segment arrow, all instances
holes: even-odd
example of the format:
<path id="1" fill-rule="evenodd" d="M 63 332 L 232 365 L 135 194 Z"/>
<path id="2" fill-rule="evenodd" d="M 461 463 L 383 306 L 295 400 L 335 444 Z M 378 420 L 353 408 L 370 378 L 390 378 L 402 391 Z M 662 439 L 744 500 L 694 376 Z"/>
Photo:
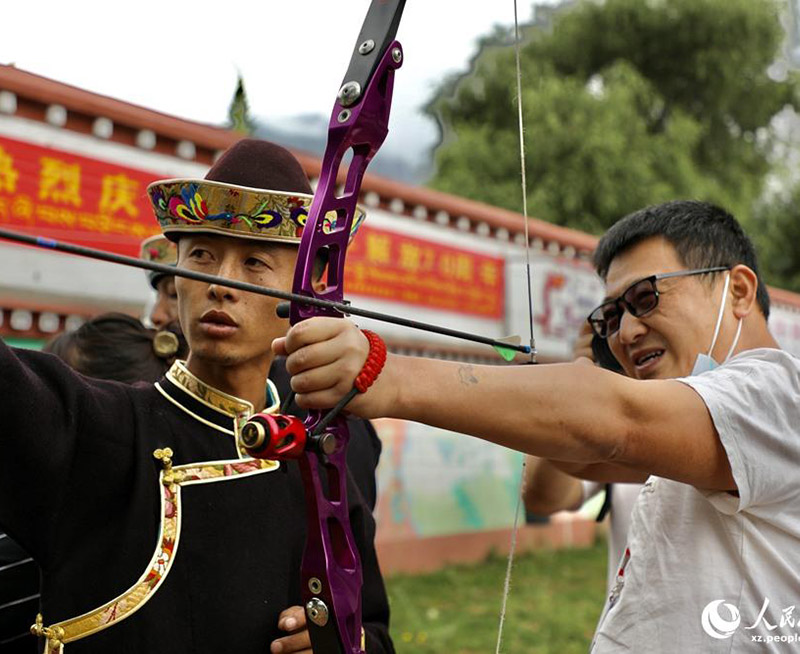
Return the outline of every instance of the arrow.
<path id="1" fill-rule="evenodd" d="M 502 339 L 495 339 L 380 312 L 355 307 L 346 302 L 335 302 L 306 296 L 175 267 L 77 245 L 39 236 L 31 236 L 0 228 L 0 239 L 104 261 L 227 287 L 292 302 L 335 310 L 344 315 L 352 315 L 398 325 L 409 328 L 491 346 L 497 351 L 504 360 L 511 361 L 517 352 L 525 354 L 531 354 L 531 346 L 521 345 L 519 337 L 509 337 Z"/>

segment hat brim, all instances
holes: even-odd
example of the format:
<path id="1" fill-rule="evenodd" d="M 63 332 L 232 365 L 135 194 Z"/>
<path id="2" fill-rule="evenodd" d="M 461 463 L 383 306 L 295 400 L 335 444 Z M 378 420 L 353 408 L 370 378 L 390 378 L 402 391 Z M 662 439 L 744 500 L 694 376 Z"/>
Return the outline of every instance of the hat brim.
<path id="1" fill-rule="evenodd" d="M 157 219 L 164 235 L 174 241 L 185 233 L 206 233 L 292 244 L 300 243 L 313 196 L 307 194 L 259 189 L 200 179 L 172 179 L 153 182 L 147 189 Z M 364 208 L 358 205 L 351 229 L 351 240 L 366 217 Z M 329 231 L 335 229 L 336 215 L 333 211 L 326 219 Z"/>
<path id="2" fill-rule="evenodd" d="M 158 285 L 164 278 L 173 276 L 166 273 L 152 271 L 148 271 L 147 274 L 148 280 L 153 290 L 158 291 Z"/>

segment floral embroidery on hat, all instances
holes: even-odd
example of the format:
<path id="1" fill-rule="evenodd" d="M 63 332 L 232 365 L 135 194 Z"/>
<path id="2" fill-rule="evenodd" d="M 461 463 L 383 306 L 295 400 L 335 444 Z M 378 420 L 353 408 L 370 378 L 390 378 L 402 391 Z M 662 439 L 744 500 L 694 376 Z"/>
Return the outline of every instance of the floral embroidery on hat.
<path id="1" fill-rule="evenodd" d="M 178 179 L 152 183 L 148 188 L 154 212 L 164 234 L 196 230 L 221 232 L 236 236 L 278 241 L 299 242 L 307 221 L 313 196 L 240 187 L 211 180 L 182 180 Z M 367 214 L 358 206 L 351 231 L 351 238 Z M 336 226 L 336 213 L 332 212 L 324 219 L 323 230 L 328 233 Z"/>

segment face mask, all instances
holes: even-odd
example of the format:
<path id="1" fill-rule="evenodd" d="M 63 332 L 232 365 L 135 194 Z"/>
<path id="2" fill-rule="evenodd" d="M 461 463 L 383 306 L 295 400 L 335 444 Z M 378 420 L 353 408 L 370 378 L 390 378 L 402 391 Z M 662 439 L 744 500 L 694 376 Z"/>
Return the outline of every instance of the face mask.
<path id="1" fill-rule="evenodd" d="M 725 281 L 719 310 L 711 346 L 706 354 L 698 354 L 691 376 L 695 376 L 714 369 L 720 365 L 711 356 L 719 336 L 730 279 L 730 274 L 726 273 Z M 742 319 L 740 318 L 738 322 L 737 330 L 732 344 L 725 358 L 722 363 L 724 364 L 730 358 L 738 343 L 742 327 Z"/>

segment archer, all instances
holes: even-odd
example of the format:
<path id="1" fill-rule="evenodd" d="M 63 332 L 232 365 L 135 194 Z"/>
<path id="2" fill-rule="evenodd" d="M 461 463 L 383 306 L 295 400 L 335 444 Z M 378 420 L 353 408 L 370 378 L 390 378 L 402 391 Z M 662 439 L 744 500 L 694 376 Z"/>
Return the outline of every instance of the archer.
<path id="1" fill-rule="evenodd" d="M 606 300 L 588 317 L 596 335 L 606 339 L 625 376 L 580 363 L 511 367 L 477 366 L 389 355 L 382 375 L 366 393 L 355 398 L 347 409 L 363 417 L 385 416 L 417 421 L 478 437 L 556 462 L 561 469 L 580 477 L 608 482 L 646 482 L 634 509 L 628 547 L 594 639 L 595 652 L 707 652 L 715 641 L 700 616 L 718 600 L 732 603 L 744 621 L 756 616 L 766 596 L 780 606 L 795 605 L 800 584 L 800 433 L 800 360 L 781 350 L 768 330 L 769 300 L 750 241 L 732 215 L 710 204 L 684 201 L 650 207 L 623 218 L 602 237 L 595 254 L 596 268 L 606 284 Z M 349 389 L 368 349 L 364 338 L 347 320 L 315 319 L 297 325 L 272 345 L 277 353 L 289 354 L 287 365 L 300 406 L 328 407 Z M 750 636 L 731 618 L 720 614 L 715 638 L 733 638 L 724 651 L 749 651 Z"/>
<path id="2" fill-rule="evenodd" d="M 176 283 L 181 324 L 192 351 L 186 362 L 177 362 L 158 383 L 131 386 L 81 377 L 52 355 L 0 347 L 0 525 L 32 554 L 42 570 L 42 610 L 32 631 L 46 639 L 46 651 L 179 653 L 184 652 L 311 652 L 311 644 L 301 603 L 300 564 L 306 532 L 304 489 L 296 464 L 252 459 L 238 448 L 240 426 L 256 411 L 275 411 L 282 400 L 267 376 L 273 357 L 269 344 L 287 328 L 275 313 L 275 299 L 181 278 Z M 166 180 L 151 187 L 154 209 L 165 234 L 178 242 L 178 265 L 272 288 L 291 289 L 303 214 L 311 199 L 309 182 L 296 159 L 285 149 L 263 141 L 244 140 L 231 147 L 202 180 Z M 388 630 L 388 605 L 374 550 L 374 520 L 355 490 L 349 507 L 364 570 L 363 619 L 367 652 L 393 652 Z M 354 436 L 368 439 L 366 422 L 349 421 Z"/>

